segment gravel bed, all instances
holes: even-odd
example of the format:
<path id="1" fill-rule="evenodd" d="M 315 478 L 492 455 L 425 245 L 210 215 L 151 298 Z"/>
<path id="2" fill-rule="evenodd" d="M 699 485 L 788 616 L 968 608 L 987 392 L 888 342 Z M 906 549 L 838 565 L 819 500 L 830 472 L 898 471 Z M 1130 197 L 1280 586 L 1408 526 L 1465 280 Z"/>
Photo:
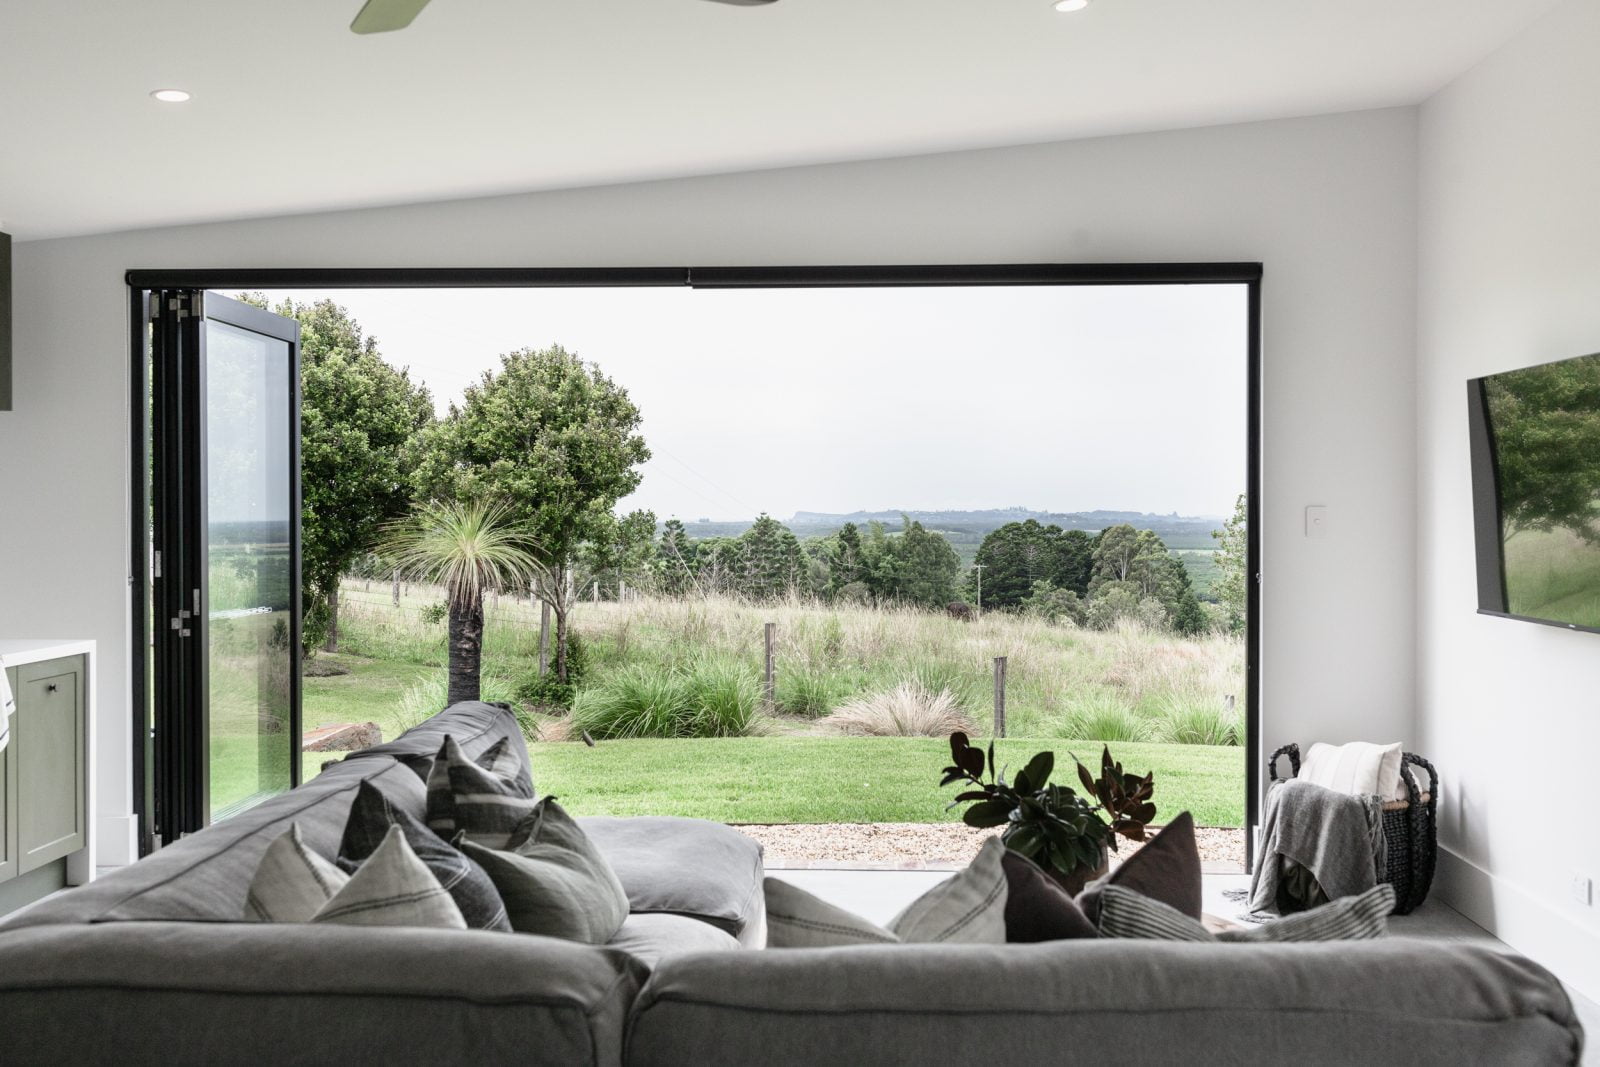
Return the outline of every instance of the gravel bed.
<path id="1" fill-rule="evenodd" d="M 875 824 L 760 825 L 739 823 L 735 828 L 760 842 L 765 848 L 765 867 L 775 869 L 957 870 L 966 867 L 987 837 L 998 833 L 998 829 L 977 830 L 958 823 L 883 823 Z M 1240 828 L 1197 828 L 1197 842 L 1204 870 L 1215 873 L 1244 871 L 1244 835 Z M 1113 855 L 1113 865 L 1137 851 L 1139 843 L 1122 840 L 1118 852 Z"/>

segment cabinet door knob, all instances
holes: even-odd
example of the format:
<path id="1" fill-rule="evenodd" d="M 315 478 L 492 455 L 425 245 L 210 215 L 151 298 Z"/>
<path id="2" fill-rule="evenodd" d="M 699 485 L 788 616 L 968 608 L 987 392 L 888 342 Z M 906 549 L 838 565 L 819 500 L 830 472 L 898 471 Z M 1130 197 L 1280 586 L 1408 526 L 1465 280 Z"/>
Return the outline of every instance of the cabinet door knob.
<path id="1" fill-rule="evenodd" d="M 53 693 L 59 691 L 59 686 L 55 683 L 49 683 L 47 686 L 47 692 Z"/>

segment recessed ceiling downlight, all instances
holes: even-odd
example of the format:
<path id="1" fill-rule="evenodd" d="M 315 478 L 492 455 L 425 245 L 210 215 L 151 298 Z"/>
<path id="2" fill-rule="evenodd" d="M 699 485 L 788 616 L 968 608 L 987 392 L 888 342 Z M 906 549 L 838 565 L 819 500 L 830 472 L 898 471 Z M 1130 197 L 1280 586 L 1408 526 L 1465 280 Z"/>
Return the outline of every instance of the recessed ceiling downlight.
<path id="1" fill-rule="evenodd" d="M 151 91 L 150 96 L 159 101 L 167 103 L 177 103 L 188 102 L 191 98 L 191 94 L 186 90 L 168 88 Z"/>
<path id="2" fill-rule="evenodd" d="M 1056 0 L 1054 7 L 1055 11 L 1065 13 L 1080 11 L 1088 7 L 1090 0 Z"/>

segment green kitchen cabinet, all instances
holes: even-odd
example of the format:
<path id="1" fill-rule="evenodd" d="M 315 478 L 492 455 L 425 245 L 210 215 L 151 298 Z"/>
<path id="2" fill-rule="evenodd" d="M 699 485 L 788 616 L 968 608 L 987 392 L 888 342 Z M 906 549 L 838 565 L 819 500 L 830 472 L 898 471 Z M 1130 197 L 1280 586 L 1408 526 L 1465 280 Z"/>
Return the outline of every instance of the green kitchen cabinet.
<path id="1" fill-rule="evenodd" d="M 0 825 L 0 881 L 28 874 L 84 848 L 87 842 L 87 663 L 82 655 L 23 665 L 7 670 L 15 698 L 10 742 L 0 757 Z"/>

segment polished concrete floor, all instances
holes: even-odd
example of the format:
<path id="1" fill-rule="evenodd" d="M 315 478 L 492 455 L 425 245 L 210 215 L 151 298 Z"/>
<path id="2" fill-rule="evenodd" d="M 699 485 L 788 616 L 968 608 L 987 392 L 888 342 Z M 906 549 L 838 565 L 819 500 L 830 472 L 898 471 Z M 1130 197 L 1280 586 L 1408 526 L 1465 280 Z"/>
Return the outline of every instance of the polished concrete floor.
<path id="1" fill-rule="evenodd" d="M 769 870 L 769 875 L 784 880 L 871 921 L 884 925 L 911 901 L 951 874 L 946 871 Z M 1473 941 L 1512 951 L 1494 936 L 1447 905 L 1432 900 L 1409 915 L 1390 918 L 1391 937 L 1436 941 Z M 1232 917 L 1240 908 L 1226 897 L 1227 890 L 1249 889 L 1249 875 L 1207 874 L 1204 878 L 1204 910 L 1222 917 Z M 1600 1038 L 1600 1006 L 1573 993 L 1574 1003 L 1587 1035 L 1584 1063 L 1600 1067 L 1600 1051 L 1593 1047 Z"/>

